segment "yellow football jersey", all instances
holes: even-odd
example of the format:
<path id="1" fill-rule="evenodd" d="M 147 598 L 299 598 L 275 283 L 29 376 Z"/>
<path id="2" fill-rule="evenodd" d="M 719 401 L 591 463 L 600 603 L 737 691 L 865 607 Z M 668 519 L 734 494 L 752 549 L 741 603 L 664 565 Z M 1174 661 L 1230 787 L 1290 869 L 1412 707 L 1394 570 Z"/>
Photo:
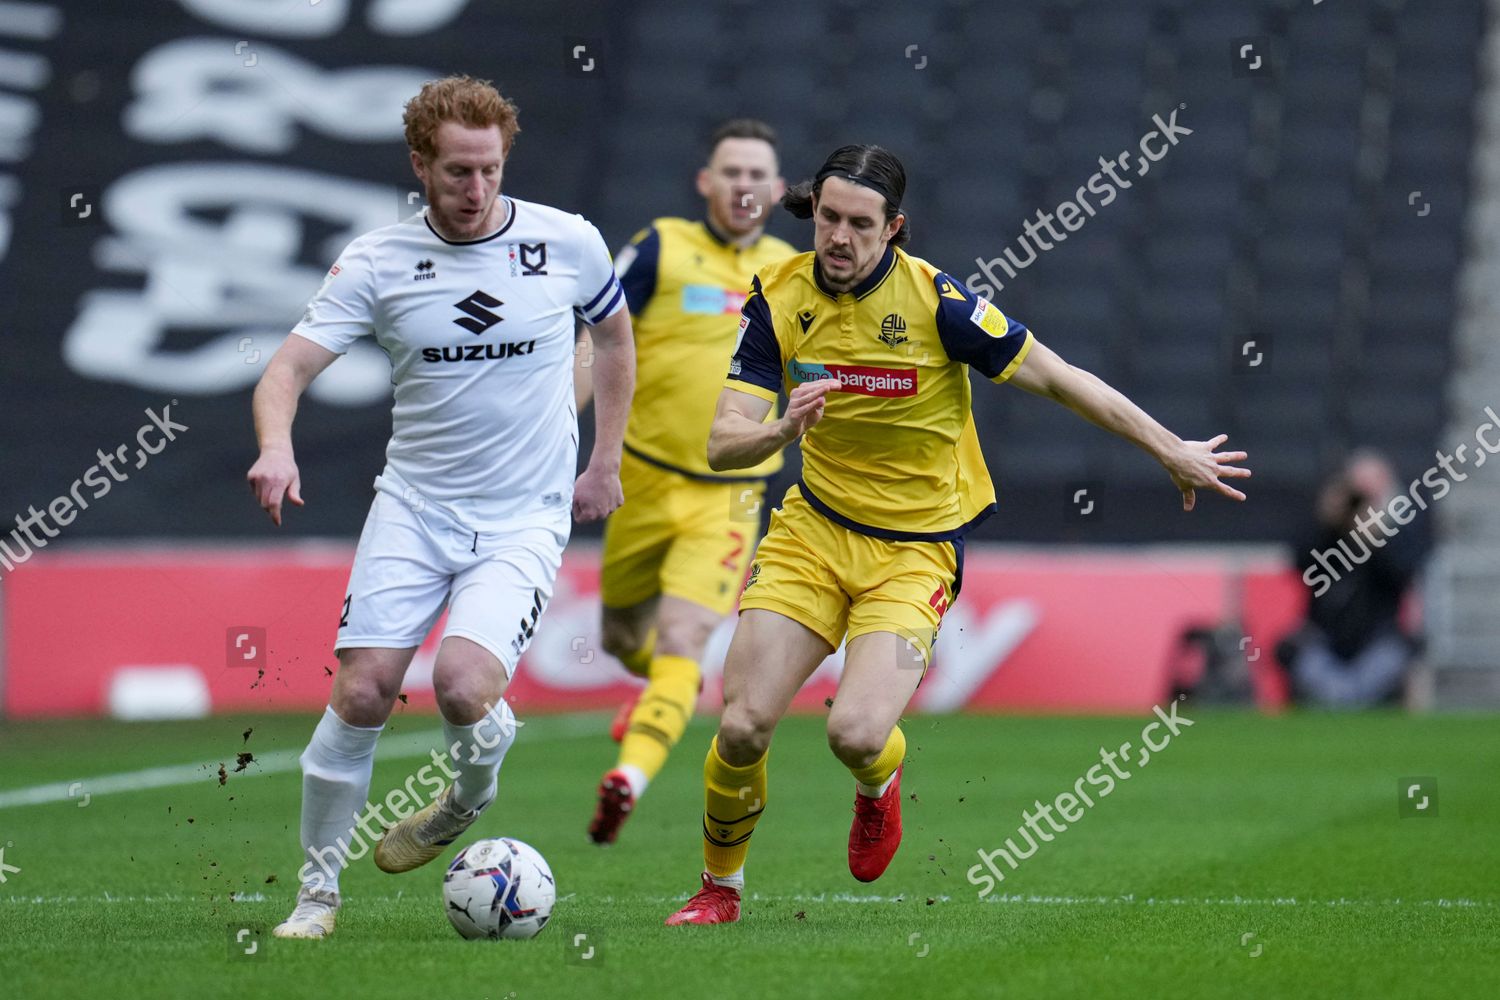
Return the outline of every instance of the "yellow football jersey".
<path id="1" fill-rule="evenodd" d="M 853 530 L 891 540 L 949 540 L 958 538 L 995 510 L 995 491 L 981 452 L 971 410 L 970 366 L 997 382 L 1006 381 L 1022 363 L 1034 341 L 1028 329 L 933 265 L 890 247 L 873 272 L 852 291 L 836 295 L 822 286 L 814 253 L 803 253 L 762 269 L 741 312 L 740 335 L 725 385 L 769 400 L 803 382 L 836 377 L 843 387 L 826 395 L 824 415 L 802 438 L 803 469 L 799 493 L 821 514 Z"/>
<path id="2" fill-rule="evenodd" d="M 738 317 L 755 273 L 773 261 L 795 254 L 795 247 L 766 234 L 744 249 L 722 239 L 706 222 L 661 217 L 640 233 L 616 256 L 616 269 L 628 301 L 635 338 L 637 365 L 636 387 L 624 445 L 642 460 L 699 480 L 738 481 L 768 477 L 783 465 L 779 454 L 756 467 L 728 474 L 714 472 L 707 464 L 707 440 L 721 386 L 719 376 L 733 351 Z"/>

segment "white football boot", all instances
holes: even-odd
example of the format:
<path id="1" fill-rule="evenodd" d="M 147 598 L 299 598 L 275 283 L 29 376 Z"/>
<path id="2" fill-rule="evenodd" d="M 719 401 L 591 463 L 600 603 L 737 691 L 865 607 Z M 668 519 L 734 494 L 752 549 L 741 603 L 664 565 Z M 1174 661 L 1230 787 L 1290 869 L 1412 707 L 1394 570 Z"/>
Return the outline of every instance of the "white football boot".
<path id="1" fill-rule="evenodd" d="M 278 938 L 291 939 L 316 939 L 328 937 L 334 932 L 336 914 L 341 904 L 339 894 L 332 890 L 316 890 L 303 886 L 299 891 L 295 908 L 288 919 L 274 928 L 273 935 Z"/>

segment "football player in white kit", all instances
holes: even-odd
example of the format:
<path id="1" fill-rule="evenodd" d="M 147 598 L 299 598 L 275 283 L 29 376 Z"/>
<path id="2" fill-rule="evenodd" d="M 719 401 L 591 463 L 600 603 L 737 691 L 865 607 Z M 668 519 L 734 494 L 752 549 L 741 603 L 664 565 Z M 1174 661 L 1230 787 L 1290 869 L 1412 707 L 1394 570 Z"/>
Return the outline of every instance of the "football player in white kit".
<path id="1" fill-rule="evenodd" d="M 399 805 L 424 798 L 411 780 L 384 800 L 397 820 L 375 847 L 375 863 L 386 872 L 405 872 L 429 862 L 469 826 L 495 796 L 498 771 L 517 725 L 502 695 L 550 597 L 572 521 L 600 521 L 623 502 L 618 470 L 635 369 L 629 314 L 603 238 L 583 217 L 499 194 L 503 167 L 517 129 L 515 108 L 484 81 L 452 77 L 430 82 L 406 106 L 404 120 L 413 169 L 425 188 L 429 206 L 421 215 L 359 236 L 342 252 L 303 317 L 269 363 L 253 397 L 260 455 L 247 477 L 261 505 L 279 526 L 283 501 L 303 505 L 290 434 L 298 399 L 315 377 L 362 336 L 372 336 L 391 358 L 394 388 L 393 431 L 354 561 L 335 643 L 340 662 L 328 706 L 303 756 L 300 889 L 294 911 L 274 932 L 278 937 L 319 938 L 334 929 L 340 869 L 369 850 L 354 828 L 372 838 L 367 800 L 376 743 L 415 652 L 446 606 L 449 615 L 432 674 L 447 756 L 432 755 L 452 781 L 424 807 L 403 815 Z M 592 327 L 597 436 L 587 469 L 576 481 L 577 415 L 572 379 L 575 313 Z"/>

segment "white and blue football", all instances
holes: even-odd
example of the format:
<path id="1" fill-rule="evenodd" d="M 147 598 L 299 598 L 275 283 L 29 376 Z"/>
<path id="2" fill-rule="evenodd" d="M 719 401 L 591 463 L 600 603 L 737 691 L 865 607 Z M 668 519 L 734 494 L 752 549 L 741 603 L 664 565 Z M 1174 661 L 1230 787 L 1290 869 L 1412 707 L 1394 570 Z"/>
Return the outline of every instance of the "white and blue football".
<path id="1" fill-rule="evenodd" d="M 479 840 L 462 849 L 450 864 L 444 878 L 443 895 L 447 917 L 460 935 L 469 939 L 529 939 L 539 934 L 549 920 L 556 898 L 555 882 L 547 862 L 535 849 L 511 837 Z"/>

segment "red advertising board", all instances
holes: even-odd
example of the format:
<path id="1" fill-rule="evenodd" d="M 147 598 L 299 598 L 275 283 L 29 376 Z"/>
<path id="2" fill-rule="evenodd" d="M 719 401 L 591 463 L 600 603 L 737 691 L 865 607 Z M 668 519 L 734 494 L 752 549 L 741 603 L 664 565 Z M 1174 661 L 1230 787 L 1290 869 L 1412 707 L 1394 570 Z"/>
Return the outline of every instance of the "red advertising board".
<path id="1" fill-rule="evenodd" d="M 353 550 L 346 544 L 309 544 L 269 549 L 142 547 L 38 554 L 0 582 L 3 605 L 3 712 L 9 717 L 100 715 L 134 698 L 184 699 L 191 705 L 148 705 L 166 712 L 309 710 L 325 705 L 336 660 L 331 650 Z M 1171 667 L 1183 630 L 1239 620 L 1252 640 L 1246 647 L 1263 705 L 1280 700 L 1267 668 L 1274 643 L 1295 621 L 1304 598 L 1297 580 L 1274 559 L 1243 560 L 1231 553 L 1011 549 L 970 546 L 962 595 L 946 616 L 931 670 L 913 702 L 916 711 L 1137 712 L 1163 701 L 1171 685 Z M 598 551 L 579 546 L 568 551 L 554 596 L 507 696 L 520 713 L 611 707 L 630 694 L 635 683 L 598 645 Z M 413 705 L 432 705 L 431 672 L 441 621 L 407 674 L 406 690 Z M 842 662 L 841 650 L 822 665 L 798 697 L 796 707 L 816 710 L 834 692 Z M 720 705 L 720 674 L 733 624 L 728 622 L 713 636 L 705 662 L 705 707 Z"/>

